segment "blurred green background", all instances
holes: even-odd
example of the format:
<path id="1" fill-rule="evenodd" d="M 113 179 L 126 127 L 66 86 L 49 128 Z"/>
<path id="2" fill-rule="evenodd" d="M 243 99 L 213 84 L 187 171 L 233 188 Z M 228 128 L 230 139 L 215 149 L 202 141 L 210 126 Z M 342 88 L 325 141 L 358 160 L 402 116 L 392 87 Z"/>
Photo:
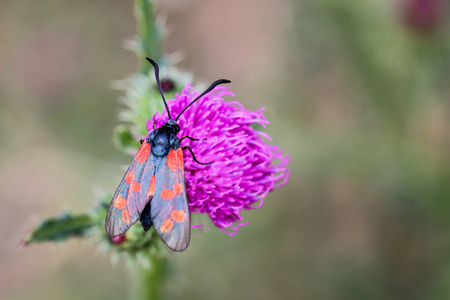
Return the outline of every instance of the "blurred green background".
<path id="1" fill-rule="evenodd" d="M 169 0 L 158 2 L 158 14 L 166 19 L 170 33 L 165 44 L 165 53 L 183 50 L 186 57 L 179 66 L 208 82 L 220 77 L 231 79 L 236 98 L 253 111 L 264 105 L 271 124 L 267 130 L 277 144 L 292 156 L 290 183 L 267 197 L 263 208 L 245 213 L 250 223 L 231 238 L 210 225 L 194 231 L 191 246 L 182 254 L 169 254 L 175 266 L 167 288 L 172 299 L 450 299 L 450 48 L 449 3 L 444 0 L 245 0 Z M 135 55 L 121 46 L 136 35 L 132 0 L 66 1 L 46 1 L 2 0 L 0 6 L 0 229 L 0 299 L 125 299 L 129 294 L 130 279 L 123 262 L 112 266 L 108 254 L 99 254 L 95 241 L 72 240 L 63 244 L 44 244 L 18 250 L 19 240 L 44 217 L 57 214 L 66 209 L 83 212 L 90 208 L 101 189 L 113 192 L 131 158 L 114 149 L 111 132 L 117 123 L 121 93 L 111 89 L 111 81 L 129 76 L 138 68 Z"/>

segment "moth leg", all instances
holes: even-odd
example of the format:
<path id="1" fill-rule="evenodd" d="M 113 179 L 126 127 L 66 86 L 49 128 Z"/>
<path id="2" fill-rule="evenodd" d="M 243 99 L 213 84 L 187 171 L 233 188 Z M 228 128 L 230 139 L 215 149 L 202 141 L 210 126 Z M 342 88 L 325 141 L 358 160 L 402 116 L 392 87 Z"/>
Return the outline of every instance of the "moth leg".
<path id="1" fill-rule="evenodd" d="M 183 147 L 182 150 L 184 150 L 188 149 L 190 152 L 193 158 L 193 160 L 199 164 L 204 165 L 212 164 L 214 162 L 203 163 L 199 162 L 196 158 L 191 148 L 187 146 Z"/>
<path id="2" fill-rule="evenodd" d="M 155 114 L 153 117 L 153 130 L 157 129 L 156 128 Z"/>
<path id="3" fill-rule="evenodd" d="M 186 135 L 186 136 L 181 137 L 179 140 L 180 143 L 183 139 L 187 138 L 191 140 L 192 141 L 198 141 L 201 139 L 196 139 Z"/>

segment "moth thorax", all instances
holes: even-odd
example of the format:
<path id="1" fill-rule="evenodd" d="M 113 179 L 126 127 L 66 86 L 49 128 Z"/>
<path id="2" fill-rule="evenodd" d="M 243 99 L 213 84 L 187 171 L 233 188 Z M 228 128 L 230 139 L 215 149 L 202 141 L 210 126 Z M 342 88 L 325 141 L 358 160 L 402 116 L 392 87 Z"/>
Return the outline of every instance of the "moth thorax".
<path id="1" fill-rule="evenodd" d="M 169 134 L 165 131 L 159 131 L 155 136 L 152 141 L 151 149 L 154 155 L 161 156 L 167 154 L 170 149 L 171 144 L 170 146 Z"/>

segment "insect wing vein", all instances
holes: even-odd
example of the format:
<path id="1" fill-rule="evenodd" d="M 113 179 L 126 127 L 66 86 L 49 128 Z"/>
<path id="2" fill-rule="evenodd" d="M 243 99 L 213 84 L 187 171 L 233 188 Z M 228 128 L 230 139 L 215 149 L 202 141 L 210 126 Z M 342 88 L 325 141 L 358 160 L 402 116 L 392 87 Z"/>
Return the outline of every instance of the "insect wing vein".
<path id="1" fill-rule="evenodd" d="M 146 204 L 141 201 L 141 190 L 147 177 L 149 172 L 154 172 L 154 157 L 151 153 L 149 143 L 144 142 L 135 156 L 117 189 L 111 201 L 106 217 L 105 224 L 105 228 L 108 234 L 112 237 L 118 236 L 124 234 L 140 217 L 140 215 Z"/>

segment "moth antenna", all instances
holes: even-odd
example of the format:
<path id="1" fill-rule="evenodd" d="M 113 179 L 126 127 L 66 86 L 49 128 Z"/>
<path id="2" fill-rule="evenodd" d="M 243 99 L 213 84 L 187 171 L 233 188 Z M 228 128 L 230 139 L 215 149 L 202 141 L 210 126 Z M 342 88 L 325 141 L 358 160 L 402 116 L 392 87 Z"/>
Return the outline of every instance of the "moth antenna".
<path id="1" fill-rule="evenodd" d="M 182 110 L 175 120 L 176 122 L 181 115 L 183 113 L 194 103 L 206 94 L 213 90 L 215 87 L 221 84 L 231 83 L 230 82 L 232 81 L 225 79 L 219 79 L 214 82 L 201 94 L 197 97 L 189 104 Z"/>
<path id="2" fill-rule="evenodd" d="M 157 83 L 157 85 L 161 95 L 170 120 L 172 119 L 170 113 L 169 109 L 164 96 L 160 82 L 159 75 L 159 67 L 157 63 L 155 61 L 148 57 L 145 58 L 153 65 L 153 66 L 155 70 L 155 76 Z"/>

